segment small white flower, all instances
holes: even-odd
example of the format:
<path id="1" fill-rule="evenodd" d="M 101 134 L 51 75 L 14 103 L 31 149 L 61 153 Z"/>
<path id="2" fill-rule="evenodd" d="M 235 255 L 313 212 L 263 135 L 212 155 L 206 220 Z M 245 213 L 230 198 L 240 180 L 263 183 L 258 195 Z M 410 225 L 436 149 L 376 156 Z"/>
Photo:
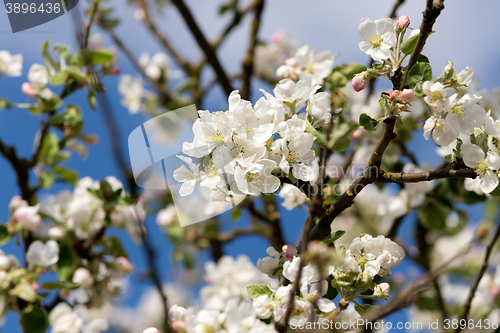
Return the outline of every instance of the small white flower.
<path id="1" fill-rule="evenodd" d="M 159 211 L 157 215 L 156 220 L 157 224 L 161 226 L 167 226 L 171 224 L 174 220 L 177 214 L 174 205 L 169 205 L 169 206 Z"/>
<path id="2" fill-rule="evenodd" d="M 40 207 L 40 203 L 35 206 L 22 206 L 16 209 L 13 215 L 15 219 L 27 229 L 32 231 L 39 230 L 42 225 L 42 219 L 39 213 Z"/>
<path id="3" fill-rule="evenodd" d="M 443 84 L 439 82 L 432 83 L 431 81 L 427 81 L 423 83 L 422 88 L 425 95 L 424 100 L 434 111 L 440 113 L 443 109 L 443 101 L 445 100 L 446 94 L 445 88 Z"/>
<path id="4" fill-rule="evenodd" d="M 309 98 L 309 106 L 311 113 L 315 118 L 319 118 L 321 119 L 330 117 L 331 107 L 331 97 L 330 93 L 326 92 L 320 92 L 313 95 Z"/>
<path id="5" fill-rule="evenodd" d="M 48 240 L 45 244 L 38 240 L 30 244 L 27 251 L 26 256 L 26 260 L 27 262 L 38 266 L 47 267 L 51 266 L 57 263 L 59 259 L 59 246 L 57 242 L 53 240 Z"/>
<path id="6" fill-rule="evenodd" d="M 135 78 L 130 75 L 126 74 L 121 76 L 119 80 L 118 87 L 119 93 L 123 96 L 122 103 L 125 107 L 127 107 L 130 113 L 133 114 L 137 113 L 141 110 L 143 98 L 145 97 L 145 91 L 140 77 Z"/>
<path id="7" fill-rule="evenodd" d="M 139 59 L 139 63 L 144 70 L 145 75 L 153 80 L 157 80 L 161 78 L 162 74 L 168 78 L 169 76 L 170 61 L 169 57 L 165 54 L 160 52 L 155 54 L 150 58 L 148 53 L 144 51 L 141 55 Z"/>
<path id="8" fill-rule="evenodd" d="M 464 70 L 457 74 L 457 81 L 458 83 L 467 87 L 469 87 L 469 86 L 472 81 L 474 72 L 472 68 L 470 67 L 466 67 Z"/>
<path id="9" fill-rule="evenodd" d="M 23 58 L 21 54 L 12 55 L 10 52 L 3 50 L 0 53 L 0 73 L 4 73 L 8 76 L 11 77 L 22 76 L 22 64 Z"/>
<path id="10" fill-rule="evenodd" d="M 484 126 L 486 119 L 486 113 L 484 109 L 476 103 L 479 101 L 480 97 L 468 94 L 466 94 L 458 100 L 458 94 L 454 94 L 447 99 L 445 103 L 445 110 L 447 113 L 446 119 L 451 126 L 455 128 L 458 132 L 470 135 L 474 133 L 474 128 Z"/>
<path id="11" fill-rule="evenodd" d="M 255 315 L 259 318 L 263 319 L 267 319 L 271 317 L 273 309 L 270 299 L 268 295 L 262 295 L 253 300 L 252 304 Z"/>
<path id="12" fill-rule="evenodd" d="M 365 18 L 361 20 L 358 26 L 358 31 L 364 40 L 358 44 L 361 51 L 371 56 L 376 61 L 382 62 L 390 57 L 390 49 L 396 45 L 396 36 L 394 30 L 394 22 L 388 16 L 374 21 L 368 18 Z"/>
<path id="13" fill-rule="evenodd" d="M 192 159 L 181 155 L 175 155 L 189 166 L 189 169 L 184 165 L 174 171 L 173 176 L 176 181 L 183 183 L 178 193 L 182 196 L 190 195 L 193 192 L 197 182 L 199 181 L 199 165 L 192 162 Z"/>
<path id="14" fill-rule="evenodd" d="M 423 134 L 425 139 L 428 140 L 431 134 L 434 140 L 438 145 L 442 146 L 446 146 L 452 143 L 458 136 L 458 132 L 451 126 L 447 120 L 442 118 L 431 117 L 426 120 L 423 128 L 424 132 Z"/>
<path id="15" fill-rule="evenodd" d="M 256 195 L 263 193 L 272 193 L 276 191 L 280 184 L 280 180 L 270 173 L 276 168 L 276 162 L 266 159 L 262 159 L 257 161 L 245 169 L 236 166 L 234 177 L 238 190 L 245 194 Z"/>
<path id="16" fill-rule="evenodd" d="M 74 273 L 73 272 L 72 282 L 78 284 L 84 288 L 87 289 L 91 288 L 94 282 L 94 280 L 89 270 L 83 267 L 78 267 L 80 268 L 76 269 Z"/>
<path id="17" fill-rule="evenodd" d="M 284 184 L 279 194 L 280 197 L 284 199 L 282 205 L 288 210 L 292 210 L 296 207 L 304 203 L 307 198 L 307 196 L 299 189 L 297 187 L 290 184 Z"/>
<path id="18" fill-rule="evenodd" d="M 186 314 L 187 310 L 184 308 L 175 304 L 176 305 L 171 306 L 168 312 L 168 321 L 171 325 L 174 321 L 184 321 L 185 319 Z"/>
<path id="19" fill-rule="evenodd" d="M 493 171 L 498 171 L 500 168 L 500 158 L 497 152 L 488 151 L 487 155 L 479 146 L 472 144 L 463 144 L 461 148 L 463 155 L 463 161 L 468 167 L 475 168 L 480 180 L 480 188 L 485 193 L 491 193 L 498 185 L 499 181 L 497 173 Z"/>

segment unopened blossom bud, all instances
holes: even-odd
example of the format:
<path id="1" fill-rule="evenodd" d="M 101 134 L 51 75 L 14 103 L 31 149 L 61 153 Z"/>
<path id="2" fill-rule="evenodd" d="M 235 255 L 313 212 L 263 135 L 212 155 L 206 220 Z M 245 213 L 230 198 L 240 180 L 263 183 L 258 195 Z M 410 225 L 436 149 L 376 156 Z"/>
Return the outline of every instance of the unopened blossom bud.
<path id="1" fill-rule="evenodd" d="M 112 75 L 116 75 L 120 74 L 121 71 L 119 67 L 115 67 L 111 68 L 110 72 Z"/>
<path id="2" fill-rule="evenodd" d="M 18 208 L 22 206 L 28 206 L 28 205 L 27 201 L 23 200 L 19 195 L 14 195 L 16 196 L 13 196 L 9 204 L 9 207 L 11 211 L 15 211 Z"/>
<path id="3" fill-rule="evenodd" d="M 411 89 L 404 89 L 399 96 L 399 98 L 402 102 L 407 103 L 408 103 L 412 102 L 415 98 L 415 92 Z"/>
<path id="4" fill-rule="evenodd" d="M 73 275 L 72 282 L 80 285 L 86 289 L 88 289 L 93 286 L 94 280 L 89 270 L 85 268 L 81 267 L 75 271 Z"/>
<path id="5" fill-rule="evenodd" d="M 294 246 L 290 245 L 284 245 L 282 248 L 282 249 L 284 253 L 283 255 L 286 260 L 292 260 L 295 255 L 297 254 L 297 250 Z"/>
<path id="6" fill-rule="evenodd" d="M 51 227 L 48 231 L 47 233 L 50 239 L 55 240 L 59 240 L 63 239 L 66 235 L 66 231 L 64 229 L 57 227 Z"/>
<path id="7" fill-rule="evenodd" d="M 40 288 L 39 284 L 37 283 L 33 283 L 31 286 L 33 290 L 33 291 L 37 292 Z"/>
<path id="8" fill-rule="evenodd" d="M 458 74 L 457 75 L 457 80 L 458 84 L 468 87 L 472 81 L 473 76 L 474 72 L 472 68 L 470 67 L 466 67 L 465 69 Z"/>
<path id="9" fill-rule="evenodd" d="M 153 327 L 149 328 L 147 328 L 147 329 L 142 332 L 144 333 L 159 333 L 159 330 Z"/>
<path id="10" fill-rule="evenodd" d="M 396 103 L 396 105 L 398 108 L 399 109 L 405 111 L 409 108 L 408 107 L 406 104 L 400 103 Z"/>
<path id="11" fill-rule="evenodd" d="M 9 271 L 12 266 L 12 262 L 10 259 L 4 252 L 0 250 L 0 270 L 5 271 Z"/>
<path id="12" fill-rule="evenodd" d="M 172 329 L 176 332 L 184 332 L 184 331 L 186 327 L 186 323 L 183 321 L 175 321 L 170 325 Z"/>
<path id="13" fill-rule="evenodd" d="M 137 8 L 134 13 L 134 17 L 136 21 L 140 22 L 144 22 L 146 16 L 145 11 L 141 8 Z"/>
<path id="14" fill-rule="evenodd" d="M 400 16 L 396 22 L 396 29 L 399 30 L 403 30 L 409 27 L 410 23 L 410 18 L 409 20 L 408 16 Z"/>
<path id="15" fill-rule="evenodd" d="M 490 293 L 493 298 L 497 298 L 500 294 L 500 288 L 496 286 L 494 286 L 490 291 Z"/>
<path id="16" fill-rule="evenodd" d="M 399 97 L 401 93 L 402 92 L 398 90 L 394 90 L 392 91 L 391 91 L 389 95 L 390 95 L 390 99 L 393 101 L 397 100 Z"/>
<path id="17" fill-rule="evenodd" d="M 362 72 L 364 73 L 357 74 L 352 80 L 352 86 L 355 91 L 358 92 L 364 89 L 368 86 L 369 80 L 369 76 L 367 72 Z"/>
<path id="18" fill-rule="evenodd" d="M 22 85 L 21 89 L 23 93 L 27 96 L 31 98 L 35 97 L 37 93 L 35 89 L 33 87 L 29 82 L 24 82 Z"/>
<path id="19" fill-rule="evenodd" d="M 169 309 L 168 314 L 168 320 L 169 324 L 171 324 L 178 321 L 184 321 L 187 310 L 186 309 L 182 307 L 177 305 L 174 305 Z"/>
<path id="20" fill-rule="evenodd" d="M 88 134 L 84 136 L 83 135 L 82 139 L 84 142 L 90 145 L 94 145 L 98 143 L 99 141 L 99 137 L 95 134 Z"/>
<path id="21" fill-rule="evenodd" d="M 123 257 L 119 257 L 116 259 L 116 263 L 119 271 L 125 274 L 129 274 L 130 273 L 134 270 L 134 266 L 127 258 L 122 256 Z"/>
<path id="22" fill-rule="evenodd" d="M 40 229 L 42 225 L 42 220 L 39 214 L 40 204 L 34 206 L 22 206 L 18 208 L 14 211 L 13 217 L 28 230 L 35 231 Z"/>
<path id="23" fill-rule="evenodd" d="M 284 63 L 286 63 L 284 64 L 290 66 L 294 67 L 299 66 L 299 62 L 298 61 L 295 57 L 291 57 L 291 58 L 286 59 Z"/>
<path id="24" fill-rule="evenodd" d="M 390 290 L 390 286 L 389 284 L 384 282 L 384 283 L 379 284 L 375 286 L 374 294 L 377 295 L 388 295 Z"/>

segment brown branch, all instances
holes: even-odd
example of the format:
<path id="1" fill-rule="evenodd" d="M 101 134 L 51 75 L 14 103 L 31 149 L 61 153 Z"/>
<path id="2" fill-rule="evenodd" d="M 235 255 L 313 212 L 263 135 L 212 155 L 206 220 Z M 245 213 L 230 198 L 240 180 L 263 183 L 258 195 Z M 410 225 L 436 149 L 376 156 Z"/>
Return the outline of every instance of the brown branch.
<path id="1" fill-rule="evenodd" d="M 397 0 L 393 7 L 393 9 L 390 15 L 388 16 L 391 18 L 396 18 L 397 14 L 397 11 L 402 4 L 404 4 L 405 0 Z"/>
<path id="2" fill-rule="evenodd" d="M 89 20 L 88 24 L 86 25 L 86 29 L 83 41 L 83 49 L 87 49 L 88 47 L 88 42 L 90 35 L 91 26 L 93 22 L 95 17 L 98 10 L 98 7 L 99 1 L 94 1 L 94 3 L 91 10 L 92 10 Z"/>
<path id="3" fill-rule="evenodd" d="M 228 77 L 223 69 L 215 52 L 211 45 L 210 45 L 194 19 L 189 9 L 186 5 L 183 0 L 172 0 L 173 3 L 178 9 L 184 19 L 192 34 L 205 54 L 207 58 L 207 60 L 213 68 L 226 95 L 229 96 L 233 89 Z"/>
<path id="4" fill-rule="evenodd" d="M 474 248 L 477 244 L 479 240 L 475 239 L 468 246 L 458 253 L 447 262 L 444 263 L 433 271 L 427 273 L 417 281 L 413 283 L 403 290 L 397 295 L 387 304 L 379 309 L 378 313 L 369 313 L 367 317 L 367 321 L 373 322 L 393 313 L 413 302 L 414 302 L 414 296 L 419 292 L 428 286 L 440 276 L 447 271 L 449 266 L 459 259 L 468 254 L 470 250 Z"/>
<path id="5" fill-rule="evenodd" d="M 400 90 L 404 89 L 407 84 L 407 78 L 409 71 L 417 61 L 424 47 L 426 41 L 438 16 L 444 8 L 444 0 L 427 0 L 426 8 L 423 14 L 423 19 L 420 28 L 420 33 L 410 59 L 407 66 L 400 86 Z"/>
<path id="6" fill-rule="evenodd" d="M 468 298 L 460 312 L 458 322 L 460 323 L 462 319 L 467 320 L 469 312 L 470 312 L 471 304 L 473 300 L 478 287 L 481 280 L 488 267 L 494 247 L 500 237 L 500 221 L 498 221 L 498 225 L 494 234 L 489 244 L 487 245 L 485 255 L 482 266 L 474 282 L 474 283 L 471 287 L 470 292 Z M 460 324 L 454 332 L 457 333 L 461 331 L 461 325 Z"/>
<path id="7" fill-rule="evenodd" d="M 147 3 L 145 0 L 140 0 L 140 5 L 144 12 L 145 16 L 145 22 L 149 29 L 153 34 L 168 51 L 178 64 L 183 67 L 187 74 L 190 76 L 194 74 L 193 68 L 187 60 L 187 59 L 180 54 L 172 45 L 166 36 L 161 32 L 153 21 L 151 17 Z"/>
<path id="8" fill-rule="evenodd" d="M 255 4 L 251 2 L 251 4 L 247 6 L 247 7 L 240 11 L 239 10 L 235 8 L 235 13 L 233 19 L 223 31 L 215 40 L 212 44 L 212 47 L 214 50 L 218 48 L 223 42 L 227 37 L 231 31 L 235 28 L 244 16 L 253 8 Z M 206 61 L 206 59 L 203 59 L 202 62 Z"/>
<path id="9" fill-rule="evenodd" d="M 249 44 L 246 57 L 243 62 L 243 71 L 242 86 L 241 95 L 243 99 L 250 100 L 251 86 L 251 80 L 253 73 L 255 48 L 257 44 L 257 36 L 260 26 L 261 21 L 261 17 L 264 7 L 264 0 L 255 0 L 255 5 L 254 10 L 255 14 L 251 29 Z"/>

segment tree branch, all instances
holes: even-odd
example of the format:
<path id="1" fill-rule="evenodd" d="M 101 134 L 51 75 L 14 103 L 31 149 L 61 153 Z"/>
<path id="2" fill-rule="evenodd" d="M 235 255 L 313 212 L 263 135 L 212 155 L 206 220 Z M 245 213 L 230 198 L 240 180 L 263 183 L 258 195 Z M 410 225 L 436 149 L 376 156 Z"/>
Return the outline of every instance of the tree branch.
<path id="1" fill-rule="evenodd" d="M 140 0 L 140 5 L 144 12 L 145 16 L 145 22 L 149 29 L 153 34 L 168 51 L 179 65 L 184 68 L 188 75 L 190 76 L 194 74 L 193 68 L 187 60 L 187 59 L 182 56 L 172 45 L 165 35 L 161 32 L 153 21 L 151 17 L 147 3 L 145 0 Z"/>
<path id="2" fill-rule="evenodd" d="M 444 8 L 444 0 L 427 0 L 426 8 L 423 14 L 423 19 L 420 28 L 420 33 L 410 59 L 406 67 L 404 75 L 400 86 L 400 90 L 403 90 L 407 85 L 407 78 L 409 71 L 417 61 L 424 47 L 426 41 L 438 16 Z"/>
<path id="3" fill-rule="evenodd" d="M 178 9 L 181 14 L 194 37 L 205 54 L 207 58 L 207 60 L 213 68 L 226 95 L 229 96 L 233 89 L 226 73 L 222 67 L 216 54 L 214 50 L 210 45 L 194 19 L 189 9 L 186 5 L 183 0 L 171 0 Z"/>
<path id="4" fill-rule="evenodd" d="M 485 255 L 482 266 L 475 280 L 473 285 L 471 287 L 470 292 L 468 298 L 460 312 L 458 321 L 459 323 L 463 319 L 467 320 L 469 312 L 470 312 L 471 304 L 473 300 L 478 287 L 481 280 L 488 267 L 494 247 L 500 237 L 500 219 L 499 221 L 495 233 L 492 238 L 489 244 L 487 245 Z M 461 325 L 460 324 L 454 332 L 457 333 L 461 331 Z"/>
<path id="5" fill-rule="evenodd" d="M 252 25 L 250 37 L 249 44 L 246 57 L 243 62 L 243 69 L 242 88 L 241 95 L 243 99 L 250 100 L 251 86 L 251 80 L 253 73 L 255 48 L 257 44 L 257 35 L 260 27 L 261 17 L 264 7 L 264 0 L 255 0 L 255 4 L 254 9 L 255 14 L 254 19 Z"/>

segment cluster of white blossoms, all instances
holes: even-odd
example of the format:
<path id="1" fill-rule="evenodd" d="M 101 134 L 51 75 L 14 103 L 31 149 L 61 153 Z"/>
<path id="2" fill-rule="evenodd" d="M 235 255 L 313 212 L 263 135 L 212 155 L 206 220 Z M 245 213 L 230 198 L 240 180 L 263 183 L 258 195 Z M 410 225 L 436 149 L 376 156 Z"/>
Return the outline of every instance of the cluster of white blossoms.
<path id="1" fill-rule="evenodd" d="M 336 306 L 332 299 L 324 297 L 329 289 L 327 279 L 329 275 L 333 276 L 332 287 L 336 288 L 342 299 L 348 302 L 354 300 L 360 292 L 370 289 L 374 290 L 374 296 L 382 298 L 388 297 L 389 287 L 388 283 L 374 284 L 373 279 L 377 276 L 382 277 L 391 275 L 391 268 L 397 266 L 405 256 L 404 250 L 397 244 L 384 236 L 373 237 L 365 233 L 360 237 L 356 237 L 347 250 L 341 245 L 336 252 L 334 263 L 325 269 L 318 269 L 317 264 L 311 262 L 303 267 L 300 279 L 300 295 L 295 295 L 294 306 L 290 320 L 302 325 L 312 318 L 315 320 L 335 310 Z M 275 322 L 279 321 L 286 312 L 289 305 L 292 284 L 288 284 L 275 290 L 267 286 L 259 285 L 248 288 L 254 299 L 252 304 L 257 317 L 264 319 L 273 318 Z M 297 250 L 292 246 L 285 245 L 280 253 L 272 247 L 267 248 L 268 257 L 259 260 L 256 265 L 262 272 L 273 278 L 282 276 L 291 282 L 295 282 L 301 263 L 301 259 L 297 254 Z M 317 251 L 324 252 L 326 248 L 313 244 Z"/>
<path id="2" fill-rule="evenodd" d="M 176 332 L 222 332 L 249 332 L 253 333 L 268 332 L 276 332 L 274 326 L 261 321 L 252 307 L 251 299 L 246 288 L 256 284 L 275 285 L 274 281 L 259 272 L 246 256 L 240 256 L 236 259 L 224 255 L 217 263 L 210 262 L 205 265 L 206 274 L 205 281 L 209 284 L 201 289 L 200 294 L 203 305 L 202 310 L 196 311 L 194 307 L 185 308 L 174 304 L 169 310 L 168 319 L 170 326 Z M 151 328 L 151 332 L 158 332 Z"/>
<path id="3" fill-rule="evenodd" d="M 0 76 L 3 72 L 6 76 L 13 77 L 22 76 L 22 70 L 23 66 L 22 63 L 23 59 L 22 54 L 13 55 L 9 52 L 5 50 L 0 50 Z"/>
<path id="4" fill-rule="evenodd" d="M 274 193 L 278 188 L 281 180 L 273 174 L 280 171 L 284 176 L 292 175 L 296 179 L 310 181 L 314 179 L 314 171 L 310 165 L 316 156 L 312 148 L 315 136 L 305 131 L 312 120 L 329 118 L 330 112 L 330 93 L 316 91 L 321 87 L 312 84 L 312 77 L 309 73 L 296 83 L 290 79 L 281 80 L 274 89 L 274 96 L 264 91 L 264 97 L 260 98 L 254 106 L 248 101 L 243 100 L 237 91 L 233 91 L 229 97 L 229 111 L 198 111 L 200 118 L 193 123 L 194 142 L 183 144 L 183 153 L 203 161 L 202 167 L 187 156 L 177 156 L 189 166 L 184 165 L 174 171 L 174 180 L 183 183 L 180 189 L 180 195 L 184 196 L 192 193 L 197 184 L 213 190 L 212 199 L 224 201 L 231 193 L 257 195 L 261 193 Z M 308 111 L 302 112 L 304 105 Z"/>
<path id="5" fill-rule="evenodd" d="M 467 89 L 472 82 L 473 74 L 472 68 L 468 67 L 461 72 L 447 81 L 440 80 L 424 82 L 422 87 L 425 95 L 424 100 L 432 111 L 432 115 L 427 119 L 424 125 L 424 138 L 429 139 L 430 135 L 439 146 L 451 146 L 459 151 L 465 165 L 476 170 L 479 177 L 475 180 L 467 180 L 468 189 L 478 188 L 482 193 L 491 193 L 499 185 L 498 174 L 500 167 L 500 157 L 498 149 L 498 144 L 500 137 L 500 132 L 498 128 L 499 121 L 494 119 L 490 109 L 488 113 L 479 103 L 482 97 L 473 93 L 468 93 Z M 443 72 L 452 71 L 453 66 L 450 62 Z"/>
<path id="6" fill-rule="evenodd" d="M 255 49 L 255 64 L 254 73 L 259 77 L 269 81 L 275 81 L 277 68 L 285 63 L 285 61 L 293 56 L 297 50 L 297 42 L 293 40 L 284 32 L 277 31 L 272 36 L 272 41 L 266 45 L 257 45 Z"/>
<path id="7" fill-rule="evenodd" d="M 96 318 L 87 322 L 79 315 L 78 310 L 73 308 L 69 305 L 67 303 L 61 302 L 49 313 L 49 322 L 53 333 L 99 333 L 107 331 L 109 327 L 107 321 L 103 318 Z"/>

